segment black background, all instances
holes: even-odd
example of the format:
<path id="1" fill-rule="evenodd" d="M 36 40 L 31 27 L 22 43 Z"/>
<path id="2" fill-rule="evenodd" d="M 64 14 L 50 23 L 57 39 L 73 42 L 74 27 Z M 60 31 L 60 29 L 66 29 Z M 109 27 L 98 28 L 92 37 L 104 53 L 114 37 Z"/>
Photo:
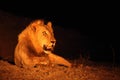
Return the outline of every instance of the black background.
<path id="1" fill-rule="evenodd" d="M 100 2 L 102 3 L 95 2 L 97 3 L 82 2 L 68 1 L 70 2 L 58 1 L 54 2 L 44 1 L 24 1 L 12 1 L 14 2 L 8 1 L 1 1 L 0 6 L 1 9 L 12 13 L 16 15 L 28 17 L 35 19 L 38 18 L 43 18 L 47 20 L 51 20 L 55 25 L 59 25 L 65 28 L 72 28 L 76 29 L 82 33 L 80 34 L 91 35 L 95 35 L 93 36 L 100 35 L 104 36 L 115 34 L 118 32 L 116 30 L 119 28 L 116 25 L 117 12 L 112 5 L 107 4 L 104 2 L 105 3 Z"/>

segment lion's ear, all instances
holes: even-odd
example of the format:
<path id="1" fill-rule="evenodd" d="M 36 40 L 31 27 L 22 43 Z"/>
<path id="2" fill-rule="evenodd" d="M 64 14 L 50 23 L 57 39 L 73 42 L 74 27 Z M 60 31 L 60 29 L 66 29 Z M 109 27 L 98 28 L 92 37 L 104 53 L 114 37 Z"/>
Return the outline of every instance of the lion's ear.
<path id="1" fill-rule="evenodd" d="M 32 21 L 31 27 L 33 31 L 37 31 L 36 30 L 39 24 L 40 25 L 44 25 L 44 21 L 42 20 L 37 20 L 33 22 Z"/>
<path id="2" fill-rule="evenodd" d="M 52 25 L 52 23 L 50 22 L 47 23 L 47 28 L 52 32 L 53 32 Z"/>
<path id="3" fill-rule="evenodd" d="M 44 21 L 42 20 L 36 20 L 35 24 L 40 25 L 44 25 Z"/>
<path id="4" fill-rule="evenodd" d="M 46 24 L 50 27 L 52 27 L 52 23 L 50 22 L 49 22 Z"/>

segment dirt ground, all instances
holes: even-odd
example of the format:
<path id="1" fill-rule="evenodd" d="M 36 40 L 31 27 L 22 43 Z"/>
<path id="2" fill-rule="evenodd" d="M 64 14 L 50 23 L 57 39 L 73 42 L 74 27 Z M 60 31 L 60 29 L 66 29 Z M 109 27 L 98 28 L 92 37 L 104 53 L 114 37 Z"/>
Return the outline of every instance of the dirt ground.
<path id="1" fill-rule="evenodd" d="M 26 69 L 20 68 L 13 64 L 11 64 L 6 61 L 0 60 L 0 80 L 119 80 L 120 78 L 120 68 L 116 67 L 111 67 L 100 65 L 91 64 L 91 65 L 78 64 L 74 63 L 73 67 L 69 68 L 62 66 L 57 66 L 57 65 L 53 67 L 47 66 L 41 66 L 36 68 Z"/>

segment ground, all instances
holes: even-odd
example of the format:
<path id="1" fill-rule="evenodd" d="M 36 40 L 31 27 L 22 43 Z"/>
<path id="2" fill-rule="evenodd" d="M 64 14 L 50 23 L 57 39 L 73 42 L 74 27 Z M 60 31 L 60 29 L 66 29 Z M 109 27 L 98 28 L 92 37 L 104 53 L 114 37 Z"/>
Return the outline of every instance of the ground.
<path id="1" fill-rule="evenodd" d="M 73 67 L 69 68 L 62 66 L 56 66 L 52 67 L 46 66 L 41 66 L 36 68 L 26 69 L 20 68 L 13 64 L 9 63 L 6 61 L 0 60 L 0 80 L 119 80 L 120 78 L 120 68 L 118 67 L 113 67 L 107 66 L 100 64 L 95 64 L 93 63 L 89 65 L 79 63 L 81 64 L 76 63 L 78 64 L 75 63 L 75 61 Z"/>

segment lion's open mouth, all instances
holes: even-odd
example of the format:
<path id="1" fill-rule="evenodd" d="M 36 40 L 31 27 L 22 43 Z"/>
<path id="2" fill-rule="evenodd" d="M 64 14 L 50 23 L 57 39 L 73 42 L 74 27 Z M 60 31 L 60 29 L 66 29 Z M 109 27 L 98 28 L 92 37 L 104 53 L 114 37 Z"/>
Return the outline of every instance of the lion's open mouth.
<path id="1" fill-rule="evenodd" d="M 53 48 L 52 47 L 48 47 L 44 45 L 43 48 L 45 51 L 53 51 Z"/>

